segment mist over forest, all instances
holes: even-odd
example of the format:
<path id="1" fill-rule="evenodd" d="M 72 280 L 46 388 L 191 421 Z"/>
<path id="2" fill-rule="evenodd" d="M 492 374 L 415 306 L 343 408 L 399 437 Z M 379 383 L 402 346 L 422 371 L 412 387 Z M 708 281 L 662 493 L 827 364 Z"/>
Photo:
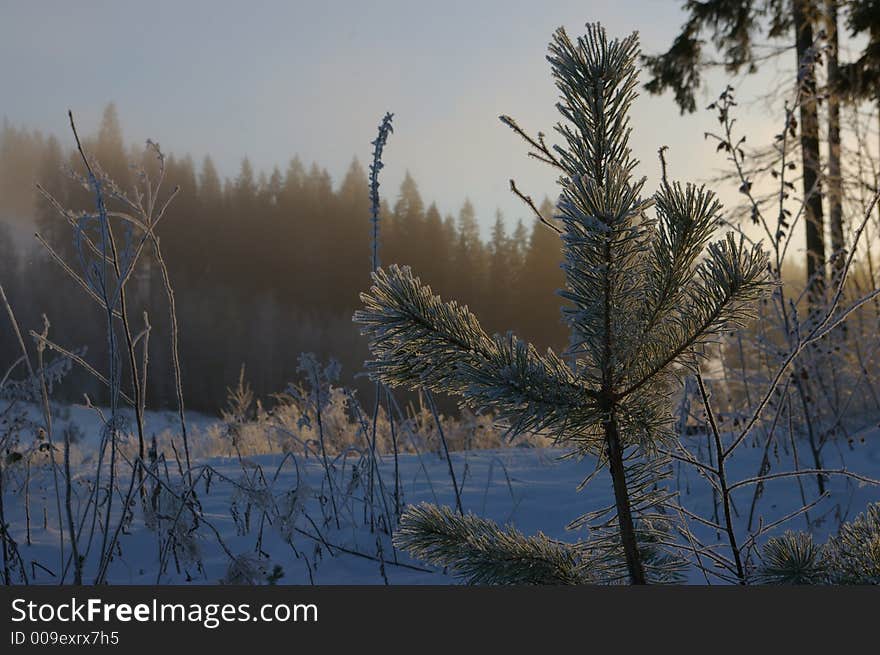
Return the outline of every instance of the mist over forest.
<path id="1" fill-rule="evenodd" d="M 367 171 L 356 153 L 344 178 L 335 180 L 318 162 L 303 162 L 294 155 L 286 167 L 258 172 L 245 157 L 235 178 L 221 179 L 209 155 L 200 161 L 174 154 L 174 144 L 162 144 L 167 151 L 165 190 L 181 189 L 157 228 L 178 302 L 184 390 L 191 408 L 213 413 L 226 402 L 227 388 L 237 381 L 242 364 L 258 398 L 282 391 L 296 376 L 301 351 L 340 361 L 344 381 L 368 389 L 366 381 L 353 379 L 368 357 L 367 346 L 350 320 L 370 282 L 370 206 Z M 418 181 L 407 175 L 399 189 L 382 187 L 381 263 L 408 264 L 443 297 L 455 298 L 475 309 L 490 332 L 512 330 L 541 346 L 565 346 L 565 333 L 555 292 L 562 284 L 560 245 L 554 234 L 535 219 L 513 221 L 497 214 L 488 240 L 481 239 L 480 222 L 466 196 L 457 215 L 441 215 L 436 205 L 419 193 Z M 84 174 L 81 160 L 72 143 L 4 121 L 0 140 L 0 276 L 24 326 L 41 330 L 43 313 L 65 348 L 87 350 L 90 357 L 106 357 L 106 336 L 99 320 L 100 308 L 83 300 L 82 292 L 33 235 L 36 231 L 67 261 L 76 261 L 74 230 L 37 188 L 37 183 L 69 208 L 94 212 L 94 196 L 68 173 Z M 97 134 L 84 137 L 84 145 L 110 176 L 129 189 L 133 174 L 130 162 L 144 162 L 144 145 L 127 143 L 121 117 L 112 103 L 107 105 Z M 149 311 L 155 340 L 167 335 L 161 276 L 155 266 L 145 266 L 138 274 L 134 301 Z M 161 407 L 172 405 L 174 394 L 169 358 L 157 350 L 150 360 L 149 397 Z M 74 371 L 57 391 L 67 400 L 81 402 L 85 393 L 100 401 L 102 386 L 84 371 Z M 0 343 L 0 360 L 13 361 L 18 345 L 4 338 Z M 553 207 L 546 198 L 541 210 L 549 218 Z"/>

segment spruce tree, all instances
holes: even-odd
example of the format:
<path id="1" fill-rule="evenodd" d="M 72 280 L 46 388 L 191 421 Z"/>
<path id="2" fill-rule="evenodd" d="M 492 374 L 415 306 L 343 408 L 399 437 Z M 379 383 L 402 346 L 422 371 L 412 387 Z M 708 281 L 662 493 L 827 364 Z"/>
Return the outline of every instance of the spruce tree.
<path id="1" fill-rule="evenodd" d="M 501 118 L 530 143 L 536 156 L 558 169 L 561 192 L 555 211 L 564 253 L 566 321 L 571 331 L 571 347 L 562 357 L 549 349 L 544 355 L 512 334 L 489 336 L 466 306 L 442 301 L 406 267 L 379 269 L 355 319 L 369 339 L 373 360 L 368 363 L 372 376 L 391 386 L 455 394 L 476 408 L 491 410 L 515 432 L 542 431 L 581 454 L 594 456 L 610 472 L 614 493 L 613 519 L 595 529 L 572 560 L 579 573 L 554 577 L 582 581 L 584 569 L 619 564 L 633 584 L 665 577 L 649 575 L 658 562 L 664 493 L 657 485 L 667 467 L 661 452 L 673 438 L 670 393 L 680 371 L 694 363 L 700 347 L 748 316 L 749 306 L 767 289 L 767 260 L 759 246 L 749 246 L 731 234 L 710 244 L 722 207 L 706 188 L 664 181 L 654 197 L 642 196 L 645 180 L 632 177 L 637 163 L 630 152 L 628 111 L 636 95 L 638 35 L 611 41 L 599 25 L 588 25 L 586 35 L 572 42 L 561 27 L 554 35 L 548 58 L 561 97 L 557 106 L 563 120 L 555 127 L 564 145 L 547 148 L 542 135 L 531 139 L 508 117 Z M 549 545 L 539 548 L 514 531 L 489 528 L 483 523 L 463 521 L 451 526 L 444 511 L 415 508 L 405 515 L 397 541 L 416 555 L 463 570 L 468 557 L 494 557 L 502 574 L 495 581 L 524 581 L 527 571 L 546 569 L 546 551 L 552 551 L 555 564 L 567 560 Z M 519 563 L 519 574 L 503 573 L 507 553 Z M 654 205 L 656 218 L 647 214 Z"/>

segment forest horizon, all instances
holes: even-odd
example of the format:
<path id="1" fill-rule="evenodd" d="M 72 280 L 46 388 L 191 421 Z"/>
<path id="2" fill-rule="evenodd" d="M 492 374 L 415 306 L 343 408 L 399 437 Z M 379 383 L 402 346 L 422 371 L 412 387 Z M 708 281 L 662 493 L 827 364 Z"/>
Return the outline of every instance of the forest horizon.
<path id="1" fill-rule="evenodd" d="M 228 387 L 236 383 L 242 366 L 260 398 L 282 391 L 294 378 L 299 352 L 308 351 L 340 360 L 347 382 L 360 372 L 369 352 L 349 319 L 359 303 L 358 295 L 370 281 L 370 210 L 367 171 L 356 154 L 344 178 L 335 181 L 317 162 L 307 165 L 294 155 L 285 170 L 256 171 L 246 157 L 237 176 L 221 179 L 209 155 L 197 164 L 189 156 L 177 157 L 168 149 L 166 189 L 181 188 L 158 231 L 168 255 L 176 291 L 189 328 L 182 334 L 188 354 L 184 379 L 191 407 L 212 413 L 225 402 Z M 381 261 L 411 265 L 443 295 L 456 298 L 481 311 L 489 329 L 512 329 L 546 346 L 564 346 L 565 333 L 553 292 L 561 285 L 561 252 L 552 232 L 533 217 L 513 223 L 496 211 L 487 240 L 481 237 L 480 222 L 470 201 L 464 196 L 457 214 L 441 215 L 435 203 L 421 197 L 417 180 L 407 174 L 398 189 L 382 188 Z M 89 330 L 76 297 L 78 291 L 32 236 L 37 231 L 59 253 L 74 254 L 70 228 L 37 190 L 37 185 L 82 210 L 89 210 L 93 198 L 64 172 L 84 171 L 75 148 L 62 148 L 58 139 L 5 123 L 0 131 L 0 225 L 6 290 L 28 323 L 45 313 L 58 331 L 71 336 L 70 346 L 85 347 L 95 355 L 107 347 L 100 329 Z M 109 174 L 130 184 L 129 162 L 143 160 L 144 148 L 124 142 L 120 118 L 113 103 L 107 105 L 97 134 L 85 136 L 84 143 Z M 101 389 L 81 373 L 71 375 L 69 400 L 80 400 L 83 386 L 100 399 Z M 173 388 L 159 384 L 169 376 L 155 375 L 150 393 L 161 404 L 173 403 Z M 148 300 L 162 284 L 157 269 L 139 281 L 138 293 Z M 151 364 L 158 371 L 167 370 L 171 363 L 157 358 Z M 551 219 L 552 203 L 545 197 L 540 210 Z M 0 346 L 12 353 L 14 345 L 4 341 Z M 224 358 L 210 357 L 217 350 L 226 353 Z"/>

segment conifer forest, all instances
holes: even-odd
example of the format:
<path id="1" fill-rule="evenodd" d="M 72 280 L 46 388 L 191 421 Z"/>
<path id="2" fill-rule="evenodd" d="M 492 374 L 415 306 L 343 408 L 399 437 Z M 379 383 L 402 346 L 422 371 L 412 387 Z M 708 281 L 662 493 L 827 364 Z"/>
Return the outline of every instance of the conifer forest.
<path id="1" fill-rule="evenodd" d="M 276 8 L 298 24 L 288 40 L 264 7 L 237 23 L 219 2 L 213 18 L 197 27 L 188 7 L 172 22 L 161 1 L 140 32 L 125 35 L 133 6 L 66 8 L 50 19 L 26 3 L 3 10 L 0 60 L 20 49 L 17 65 L 0 65 L 5 101 L 0 147 L 0 579 L 8 585 L 877 585 L 880 570 L 880 0 L 679 0 L 576 3 L 558 0 L 541 9 L 459 6 L 350 8 L 352 14 L 297 2 Z M 106 44 L 55 39 L 66 22 L 108 35 Z M 25 26 L 52 45 L 23 47 Z"/>

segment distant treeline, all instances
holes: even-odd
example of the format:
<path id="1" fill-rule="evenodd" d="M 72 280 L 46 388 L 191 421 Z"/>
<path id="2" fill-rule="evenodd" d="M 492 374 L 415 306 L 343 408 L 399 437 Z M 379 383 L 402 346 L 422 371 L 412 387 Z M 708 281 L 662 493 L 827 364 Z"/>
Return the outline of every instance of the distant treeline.
<path id="1" fill-rule="evenodd" d="M 245 158 L 236 178 L 221 180 L 209 156 L 197 164 L 189 157 L 166 156 L 166 190 L 182 188 L 157 230 L 177 298 L 185 394 L 189 407 L 215 412 L 224 402 L 227 387 L 236 383 L 241 365 L 259 397 L 280 391 L 297 376 L 297 356 L 304 350 L 341 361 L 346 381 L 362 370 L 368 349 L 351 321 L 360 293 L 370 286 L 370 235 L 368 184 L 365 168 L 355 159 L 337 186 L 325 169 L 293 159 L 284 171 L 256 172 Z M 422 199 L 415 180 L 407 175 L 392 203 L 382 202 L 381 261 L 409 264 L 438 294 L 464 302 L 477 312 L 489 332 L 512 330 L 541 346 L 564 346 L 566 332 L 560 322 L 560 300 L 554 293 L 561 283 L 559 238 L 533 218 L 510 229 L 498 214 L 488 241 L 482 240 L 473 206 L 465 200 L 457 216 L 445 215 Z M 68 207 L 93 211 L 95 199 L 66 172 L 82 168 L 75 151 L 63 149 L 57 139 L 4 124 L 0 136 L 0 218 L 20 232 L 37 230 L 68 262 L 77 263 L 71 227 L 34 189 L 37 182 Z M 50 337 L 69 349 L 87 348 L 87 358 L 99 367 L 106 362 L 106 340 L 101 312 L 32 238 L 24 249 L 16 244 L 9 226 L 0 225 L 0 278 L 25 329 L 42 329 L 42 313 L 51 321 Z M 144 308 L 151 322 L 148 400 L 153 406 L 173 405 L 173 378 L 167 344 L 169 321 L 159 272 L 146 260 L 144 270 L 134 282 L 132 320 L 135 331 L 142 327 Z M 126 148 L 115 108 L 109 105 L 97 136 L 85 141 L 86 150 L 124 187 L 130 187 L 133 171 L 129 164 L 144 157 L 140 148 Z M 69 398 L 101 397 L 101 388 L 83 373 L 74 375 L 60 392 Z M 5 318 L 0 331 L 0 366 L 4 369 L 17 358 L 17 347 Z M 541 209 L 548 216 L 552 208 L 546 199 Z"/>

